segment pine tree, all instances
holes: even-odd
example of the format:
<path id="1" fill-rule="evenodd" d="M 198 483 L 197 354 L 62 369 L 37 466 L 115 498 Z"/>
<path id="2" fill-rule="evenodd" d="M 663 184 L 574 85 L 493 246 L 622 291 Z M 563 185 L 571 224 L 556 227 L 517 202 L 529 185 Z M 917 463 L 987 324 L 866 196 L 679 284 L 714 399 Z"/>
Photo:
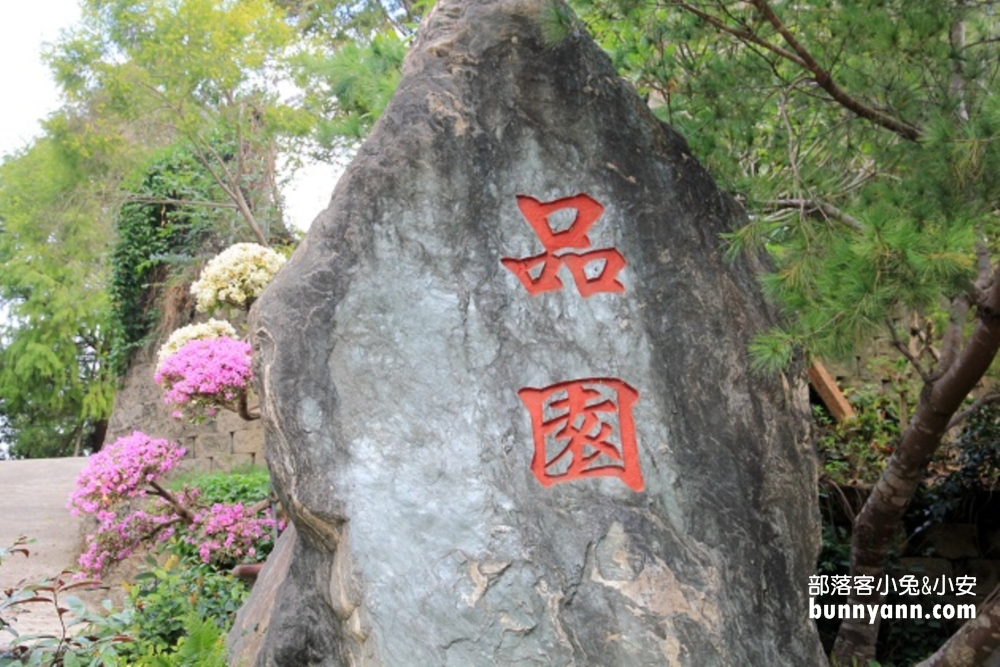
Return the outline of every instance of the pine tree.
<path id="1" fill-rule="evenodd" d="M 620 71 L 644 90 L 662 118 L 678 127 L 721 182 L 742 199 L 752 215 L 750 223 L 730 236 L 732 252 L 768 250 L 776 270 L 763 281 L 767 292 L 786 315 L 786 326 L 757 338 L 754 353 L 762 371 L 786 368 L 797 349 L 818 357 L 844 357 L 885 332 L 922 384 L 919 402 L 882 476 L 855 523 L 851 555 L 852 575 L 882 575 L 891 541 L 941 436 L 966 414 L 959 411 L 990 368 L 1000 346 L 1000 276 L 996 262 L 1000 184 L 1000 96 L 996 95 L 1000 54 L 992 3 L 951 0 L 847 0 L 794 3 L 775 0 L 689 2 L 685 1 L 578 0 L 582 17 L 607 47 Z M 834 650 L 842 664 L 873 659 L 878 623 L 844 621 Z M 916 322 L 914 342 L 895 323 Z M 850 603 L 876 602 L 855 594 Z"/>

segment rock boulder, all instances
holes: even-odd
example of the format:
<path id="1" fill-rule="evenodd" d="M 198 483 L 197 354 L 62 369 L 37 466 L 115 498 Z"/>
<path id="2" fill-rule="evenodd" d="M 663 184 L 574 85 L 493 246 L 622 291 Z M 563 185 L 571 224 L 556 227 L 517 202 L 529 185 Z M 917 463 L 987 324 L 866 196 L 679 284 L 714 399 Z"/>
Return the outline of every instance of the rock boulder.
<path id="1" fill-rule="evenodd" d="M 811 665 L 824 660 L 805 602 L 819 539 L 814 460 L 807 440 L 802 384 L 752 375 L 746 346 L 753 334 L 773 324 L 756 285 L 753 261 L 725 262 L 720 234 L 742 221 L 739 206 L 719 191 L 676 133 L 656 119 L 583 30 L 571 27 L 559 44 L 546 43 L 540 28 L 552 6 L 544 0 L 440 0 L 419 28 L 398 91 L 298 250 L 254 308 L 252 323 L 269 467 L 298 535 L 256 665 Z"/>

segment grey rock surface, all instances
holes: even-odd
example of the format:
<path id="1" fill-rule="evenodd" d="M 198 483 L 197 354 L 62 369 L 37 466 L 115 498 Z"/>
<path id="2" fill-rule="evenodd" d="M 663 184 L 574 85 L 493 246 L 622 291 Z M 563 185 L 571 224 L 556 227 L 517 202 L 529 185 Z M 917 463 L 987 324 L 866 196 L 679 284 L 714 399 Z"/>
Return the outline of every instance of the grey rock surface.
<path id="1" fill-rule="evenodd" d="M 751 375 L 746 347 L 752 335 L 772 323 L 757 289 L 752 261 L 724 262 L 719 234 L 740 222 L 742 212 L 717 188 L 677 134 L 656 120 L 592 41 L 578 29 L 553 47 L 543 42 L 539 25 L 547 3 L 540 0 L 442 0 L 424 20 L 392 102 L 298 250 L 255 306 L 252 321 L 269 467 L 299 535 L 256 665 L 812 665 L 825 660 L 806 609 L 806 591 L 819 541 L 814 460 L 806 439 L 803 385 Z M 584 192 L 604 207 L 584 238 L 569 212 L 551 214 L 550 254 L 516 275 L 517 260 L 547 252 L 530 221 L 531 202 L 555 202 Z M 600 260 L 573 276 L 583 252 L 614 249 L 627 263 L 618 273 Z M 594 392 L 555 428 L 575 380 Z M 606 468 L 577 480 L 566 474 L 600 450 Z M 627 454 L 627 388 L 638 394 L 631 412 L 637 459 Z M 554 289 L 533 295 L 525 287 L 535 279 Z M 559 458 L 558 447 L 570 442 L 573 455 Z M 544 400 L 534 417 L 529 409 L 533 398 Z"/>
<path id="2" fill-rule="evenodd" d="M 281 587 L 288 574 L 297 539 L 295 528 L 293 524 L 287 527 L 279 537 L 252 587 L 248 601 L 237 614 L 232 628 L 227 637 L 227 647 L 230 664 L 239 667 L 247 667 L 254 664 L 260 652 L 263 641 L 273 616 L 272 611 L 276 605 Z"/>

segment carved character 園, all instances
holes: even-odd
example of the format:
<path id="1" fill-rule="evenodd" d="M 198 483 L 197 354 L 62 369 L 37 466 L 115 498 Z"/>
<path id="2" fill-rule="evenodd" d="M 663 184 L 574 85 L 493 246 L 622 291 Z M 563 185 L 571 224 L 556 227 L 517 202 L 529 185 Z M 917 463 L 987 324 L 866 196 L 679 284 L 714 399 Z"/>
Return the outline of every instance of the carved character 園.
<path id="1" fill-rule="evenodd" d="M 530 413 L 535 445 L 531 468 L 538 481 L 547 488 L 557 483 L 598 476 L 615 476 L 636 492 L 643 491 L 644 485 L 638 455 L 632 409 L 638 398 L 638 391 L 619 379 L 592 378 L 562 382 L 543 388 L 524 387 L 517 393 Z"/>

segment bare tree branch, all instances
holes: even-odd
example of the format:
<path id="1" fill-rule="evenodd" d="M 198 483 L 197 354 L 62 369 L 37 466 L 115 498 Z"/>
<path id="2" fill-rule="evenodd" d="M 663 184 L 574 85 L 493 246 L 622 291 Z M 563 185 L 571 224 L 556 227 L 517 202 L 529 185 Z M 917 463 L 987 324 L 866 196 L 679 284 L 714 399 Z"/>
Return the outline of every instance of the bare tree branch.
<path id="1" fill-rule="evenodd" d="M 239 186 L 239 181 L 229 171 L 224 160 L 210 143 L 199 137 L 189 137 L 195 145 L 200 142 L 201 146 L 196 146 L 195 157 L 209 172 L 218 184 L 235 203 L 237 209 L 250 227 L 260 244 L 264 246 L 269 245 L 264 235 L 247 203 Z M 211 162 L 202 151 L 204 150 L 209 154 L 222 171 L 225 177 L 219 175 L 212 166 Z"/>
<path id="2" fill-rule="evenodd" d="M 918 663 L 917 667 L 953 667 L 959 665 L 976 665 L 993 664 L 990 659 L 1000 647 L 1000 633 L 996 630 L 1000 622 L 1000 587 L 998 587 L 980 605 L 975 619 L 967 621 L 938 651 L 924 661 Z"/>
<path id="3" fill-rule="evenodd" d="M 177 514 L 188 523 L 193 523 L 195 518 L 190 509 L 181 504 L 173 494 L 154 480 L 148 482 L 158 495 L 168 502 Z"/>
<path id="4" fill-rule="evenodd" d="M 1000 280 L 995 276 L 988 292 L 977 306 L 976 321 L 972 333 L 950 359 L 945 354 L 921 392 L 917 407 L 883 473 L 856 519 L 851 542 L 851 574 L 881 577 L 885 570 L 889 549 L 896 531 L 932 456 L 939 446 L 951 420 L 969 393 L 981 380 L 1000 350 Z M 841 625 L 834 648 L 836 659 L 842 664 L 872 658 L 879 624 L 857 619 L 845 619 Z M 877 602 L 878 595 L 865 595 L 855 589 L 847 600 L 849 605 Z"/>
<path id="5" fill-rule="evenodd" d="M 892 322 L 889 321 L 886 323 L 891 335 L 893 346 L 904 356 L 925 383 L 931 382 L 931 378 L 920 364 L 918 359 L 912 354 L 908 347 L 900 338 Z"/>
<path id="6" fill-rule="evenodd" d="M 949 430 L 957 426 L 983 406 L 1000 401 L 1000 393 L 987 393 L 976 400 L 967 408 L 961 412 L 954 415 L 947 425 L 947 429 Z"/>
<path id="7" fill-rule="evenodd" d="M 201 206 L 219 208 L 238 209 L 235 203 L 194 200 L 134 196 L 127 196 L 124 201 L 132 203 L 154 204 L 188 206 Z"/>

